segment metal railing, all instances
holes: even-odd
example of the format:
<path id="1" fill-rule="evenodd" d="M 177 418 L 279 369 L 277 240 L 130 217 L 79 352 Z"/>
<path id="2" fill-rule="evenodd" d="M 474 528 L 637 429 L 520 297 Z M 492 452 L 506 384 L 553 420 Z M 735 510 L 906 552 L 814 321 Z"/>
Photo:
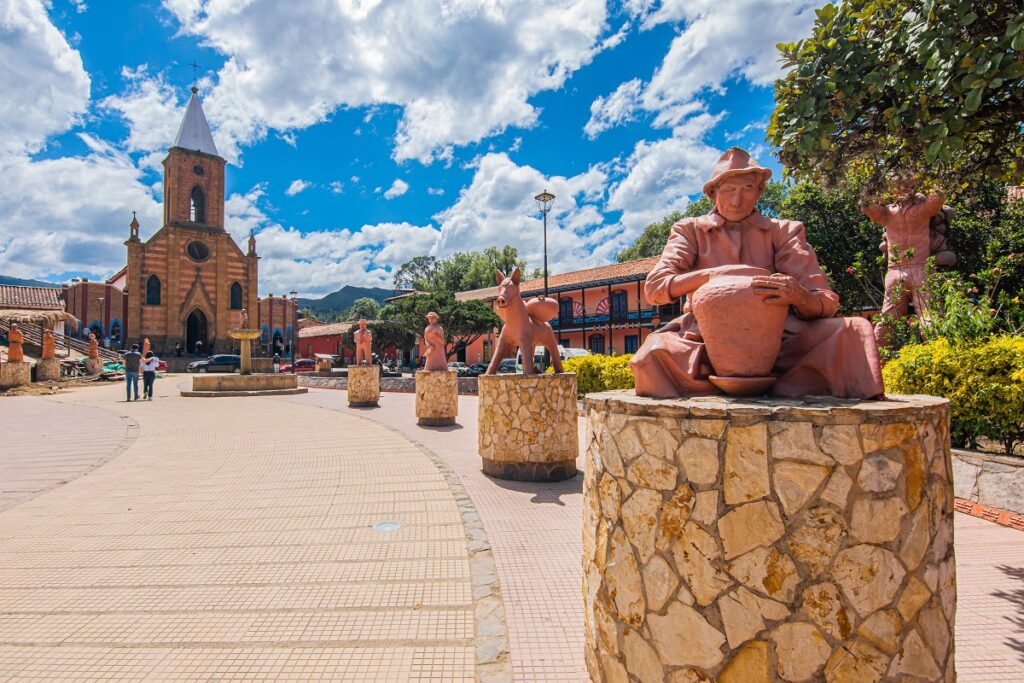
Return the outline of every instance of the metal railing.
<path id="1" fill-rule="evenodd" d="M 89 343 L 74 336 L 53 332 L 55 347 L 67 349 L 87 357 L 89 353 Z M 25 339 L 25 342 L 41 348 L 43 327 L 33 323 L 18 323 L 18 327 Z M 120 353 L 106 349 L 101 346 L 98 350 L 99 358 L 104 361 L 120 362 Z M 0 320 L 0 331 L 6 335 L 10 333 L 11 324 L 10 320 Z"/>

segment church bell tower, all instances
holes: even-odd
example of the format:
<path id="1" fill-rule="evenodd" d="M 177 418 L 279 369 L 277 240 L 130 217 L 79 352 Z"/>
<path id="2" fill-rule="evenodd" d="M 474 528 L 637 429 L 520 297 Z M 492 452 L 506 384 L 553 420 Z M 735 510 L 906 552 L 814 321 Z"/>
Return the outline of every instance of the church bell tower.
<path id="1" fill-rule="evenodd" d="M 224 182 L 225 160 L 219 156 L 198 96 L 198 88 L 191 87 L 192 95 L 174 143 L 164 161 L 164 225 L 219 231 L 224 231 L 224 203 L 225 189 Z"/>

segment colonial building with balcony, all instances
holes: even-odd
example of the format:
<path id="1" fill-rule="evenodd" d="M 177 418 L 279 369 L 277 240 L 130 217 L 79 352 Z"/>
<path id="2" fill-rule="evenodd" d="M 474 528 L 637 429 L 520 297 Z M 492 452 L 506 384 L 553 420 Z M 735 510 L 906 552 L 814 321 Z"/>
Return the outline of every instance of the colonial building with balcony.
<path id="1" fill-rule="evenodd" d="M 657 262 L 657 256 L 549 276 L 549 296 L 559 300 L 559 316 L 550 322 L 560 345 L 573 348 L 584 348 L 593 353 L 613 355 L 635 352 L 650 333 L 664 322 L 680 315 L 679 302 L 669 306 L 653 306 L 644 297 L 644 283 L 647 275 Z M 458 360 L 472 363 L 489 361 L 498 330 L 472 344 Z M 492 287 L 455 294 L 457 299 L 486 301 L 494 309 L 498 288 Z M 522 282 L 520 290 L 524 298 L 543 294 L 544 280 L 540 278 Z"/>

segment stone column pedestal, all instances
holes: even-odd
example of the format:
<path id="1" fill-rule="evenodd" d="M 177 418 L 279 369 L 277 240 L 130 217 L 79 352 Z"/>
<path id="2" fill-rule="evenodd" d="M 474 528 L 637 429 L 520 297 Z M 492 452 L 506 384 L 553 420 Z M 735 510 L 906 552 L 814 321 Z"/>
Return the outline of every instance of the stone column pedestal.
<path id="1" fill-rule="evenodd" d="M 30 384 L 31 380 L 31 363 L 26 361 L 8 362 L 0 362 L 0 388 L 8 388 Z"/>
<path id="2" fill-rule="evenodd" d="M 578 418 L 576 373 L 529 375 L 518 374 L 482 375 L 478 377 L 479 399 L 478 442 L 484 473 L 497 478 L 525 481 L 557 481 L 570 478 L 577 473 L 576 462 L 579 448 L 577 426 Z"/>
<path id="3" fill-rule="evenodd" d="M 375 407 L 379 405 L 380 391 L 380 365 L 354 365 L 348 367 L 348 379 L 347 390 L 349 407 Z"/>
<path id="4" fill-rule="evenodd" d="M 88 358 L 85 360 L 86 372 L 91 375 L 97 375 L 103 373 L 103 361 L 98 358 L 96 359 Z"/>
<path id="5" fill-rule="evenodd" d="M 458 406 L 458 390 L 457 373 L 453 371 L 421 371 L 415 373 L 416 415 L 420 426 L 442 426 L 455 424 Z"/>
<path id="6" fill-rule="evenodd" d="M 60 361 L 54 357 L 49 359 L 41 359 L 36 362 L 36 381 L 58 381 L 60 378 Z"/>
<path id="7" fill-rule="evenodd" d="M 631 391 L 589 394 L 586 470 L 584 481 L 584 581 L 586 660 L 593 681 L 712 681 L 729 682 L 804 681 L 850 682 L 955 680 L 953 641 L 956 595 L 953 547 L 953 499 L 947 401 L 927 396 L 891 396 L 885 401 L 697 398 L 665 401 L 637 398 Z"/>

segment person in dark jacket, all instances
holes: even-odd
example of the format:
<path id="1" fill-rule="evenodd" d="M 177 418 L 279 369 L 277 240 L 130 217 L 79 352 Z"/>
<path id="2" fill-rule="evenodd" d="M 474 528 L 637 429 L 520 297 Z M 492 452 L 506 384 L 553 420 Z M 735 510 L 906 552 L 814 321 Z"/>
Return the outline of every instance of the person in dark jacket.
<path id="1" fill-rule="evenodd" d="M 138 400 L 139 396 L 139 374 L 142 358 L 138 344 L 133 344 L 130 351 L 122 356 L 125 374 L 127 401 L 133 401 L 132 394 L 134 389 L 134 400 Z"/>

